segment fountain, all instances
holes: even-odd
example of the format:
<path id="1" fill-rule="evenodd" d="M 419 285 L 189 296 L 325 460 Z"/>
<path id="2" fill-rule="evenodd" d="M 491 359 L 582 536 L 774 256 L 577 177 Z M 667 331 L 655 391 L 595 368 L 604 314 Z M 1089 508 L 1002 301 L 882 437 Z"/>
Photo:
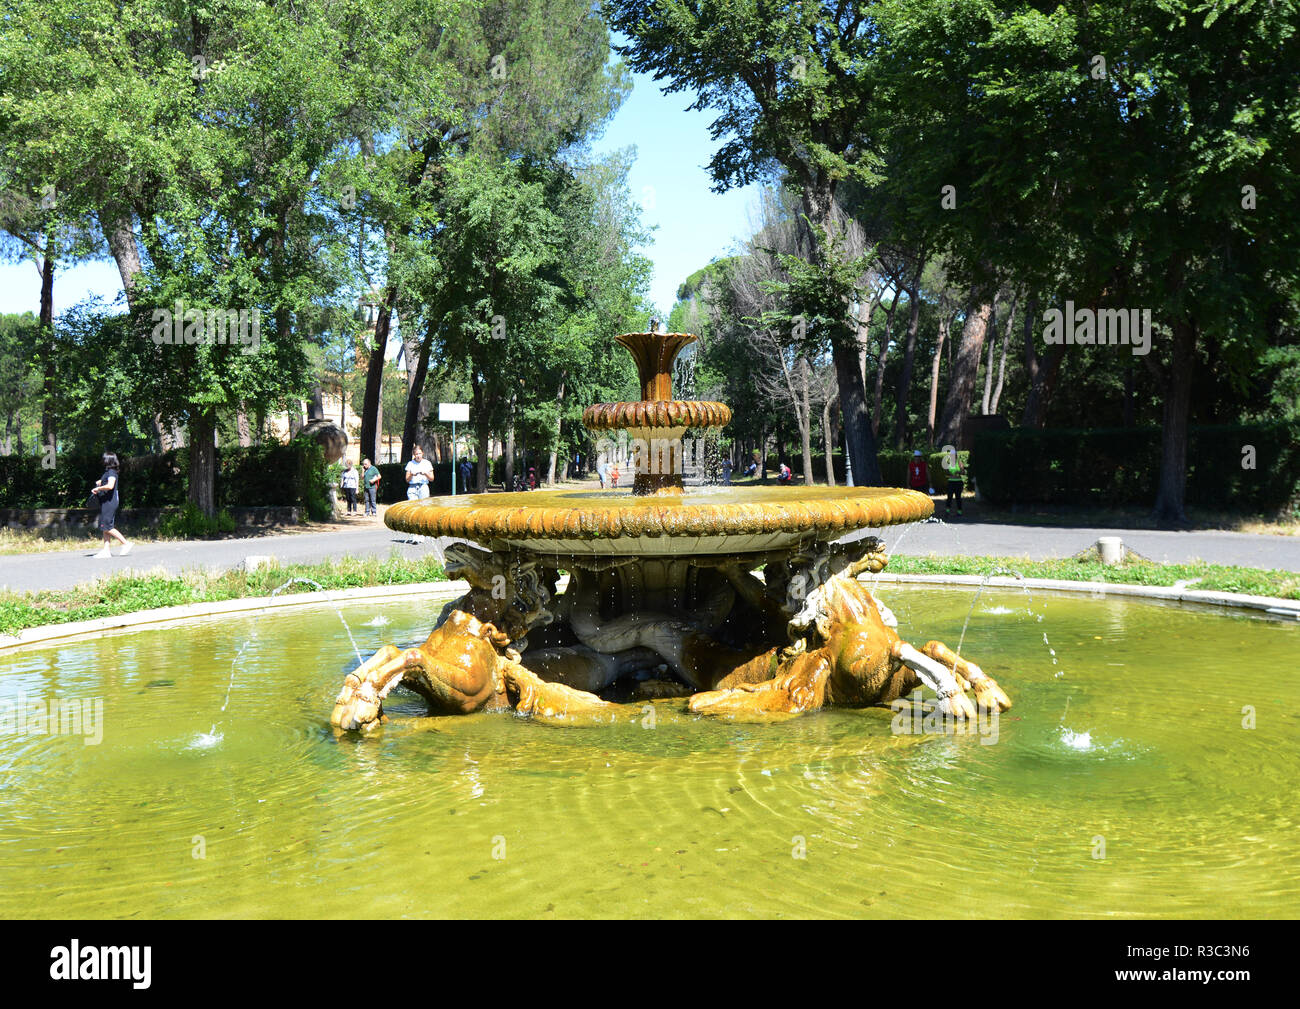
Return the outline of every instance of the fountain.
<path id="1" fill-rule="evenodd" d="M 882 570 L 889 559 L 877 537 L 835 542 L 854 530 L 925 520 L 934 511 L 930 498 L 912 490 L 873 487 L 729 488 L 692 493 L 682 479 L 682 441 L 688 430 L 721 428 L 732 418 L 724 403 L 673 400 L 670 369 L 677 354 L 697 338 L 691 334 L 646 332 L 618 336 L 637 364 L 643 398 L 636 402 L 591 405 L 582 420 L 593 433 L 627 432 L 635 449 L 635 476 L 631 490 L 570 490 L 434 498 L 400 503 L 387 510 L 386 525 L 413 534 L 458 538 L 447 550 L 447 575 L 468 581 L 470 592 L 447 605 L 425 643 L 405 650 L 388 645 L 347 675 L 330 719 L 339 730 L 368 731 L 384 722 L 383 699 L 400 683 L 424 697 L 434 715 L 500 709 L 549 720 L 593 720 L 615 715 L 619 707 L 599 695 L 618 683 L 634 682 L 633 700 L 687 697 L 689 710 L 701 714 L 754 716 L 803 713 L 830 704 L 853 706 L 887 704 L 923 685 L 935 691 L 938 711 L 962 719 L 976 716 L 968 689 L 983 709 L 1006 710 L 1011 702 L 989 675 L 936 640 L 918 649 L 899 638 L 893 614 L 856 576 Z"/>

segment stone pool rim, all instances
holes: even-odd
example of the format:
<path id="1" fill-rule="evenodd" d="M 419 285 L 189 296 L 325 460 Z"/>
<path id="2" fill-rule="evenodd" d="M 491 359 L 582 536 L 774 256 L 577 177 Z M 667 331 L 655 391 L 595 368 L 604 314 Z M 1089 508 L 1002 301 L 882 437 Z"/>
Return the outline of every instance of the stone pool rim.
<path id="1" fill-rule="evenodd" d="M 93 637 L 121 630 L 229 614 L 304 606 L 318 606 L 344 602 L 422 597 L 445 602 L 465 594 L 470 589 L 466 581 L 455 580 L 296 593 L 276 597 L 257 596 L 144 610 L 88 620 L 26 628 L 15 634 L 0 634 L 0 654 L 70 638 Z M 974 587 L 983 584 L 990 588 L 1026 588 L 1036 591 L 1114 595 L 1169 602 L 1200 608 L 1210 607 L 1253 610 L 1279 618 L 1290 618 L 1300 622 L 1300 600 L 1193 589 L 1177 582 L 1174 586 L 1149 586 L 1132 584 L 998 576 L 986 579 L 978 575 L 930 575 L 882 573 L 878 575 L 865 574 L 859 579 L 871 583 Z M 561 589 L 568 578 L 559 580 Z"/>

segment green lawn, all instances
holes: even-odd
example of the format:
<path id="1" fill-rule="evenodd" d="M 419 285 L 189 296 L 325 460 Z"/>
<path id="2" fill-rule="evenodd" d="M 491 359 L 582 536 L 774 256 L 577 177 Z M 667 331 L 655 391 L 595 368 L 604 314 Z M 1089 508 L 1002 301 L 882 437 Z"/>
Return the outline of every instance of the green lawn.
<path id="1" fill-rule="evenodd" d="M 67 590 L 30 593 L 0 592 L 0 633 L 13 633 L 23 628 L 92 619 L 153 608 L 267 595 L 293 578 L 309 578 L 328 590 L 417 583 L 445 579 L 443 567 L 431 557 L 410 561 L 394 556 L 386 560 L 346 558 L 317 564 L 272 565 L 250 573 L 238 570 L 217 574 L 203 571 L 187 571 L 178 576 L 160 574 L 115 576 Z M 315 592 L 314 586 L 298 583 L 286 587 L 284 593 Z"/>
<path id="2" fill-rule="evenodd" d="M 954 557 L 894 555 L 886 571 L 898 574 L 961 574 L 986 575 L 998 569 L 1013 569 L 1026 577 L 1163 586 L 1171 586 L 1180 581 L 1195 581 L 1194 589 L 1263 595 L 1300 600 L 1300 573 L 1278 570 L 1268 570 L 1203 563 L 1165 564 L 1142 560 L 1130 560 L 1118 565 L 1107 566 L 1096 560 L 1065 559 L 1037 561 L 1006 557 Z"/>

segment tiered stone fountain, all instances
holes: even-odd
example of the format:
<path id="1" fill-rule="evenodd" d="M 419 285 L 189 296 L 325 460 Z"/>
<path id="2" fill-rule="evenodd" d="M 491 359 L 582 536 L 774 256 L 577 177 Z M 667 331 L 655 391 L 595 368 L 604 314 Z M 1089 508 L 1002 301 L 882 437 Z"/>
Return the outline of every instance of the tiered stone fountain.
<path id="1" fill-rule="evenodd" d="M 593 433 L 628 432 L 637 451 L 632 490 L 568 490 L 433 498 L 390 507 L 384 521 L 396 530 L 462 539 L 447 549 L 447 574 L 470 582 L 470 592 L 445 607 L 436 628 L 423 645 L 403 650 L 388 645 L 347 677 L 331 719 L 342 730 L 368 730 L 383 722 L 382 700 L 399 683 L 423 695 L 436 715 L 500 708 L 549 719 L 591 719 L 618 712 L 602 693 L 640 700 L 682 696 L 693 711 L 715 714 L 797 713 L 829 704 L 885 704 L 924 684 L 936 692 L 940 709 L 958 718 L 976 715 L 966 689 L 981 706 L 1003 710 L 1011 703 L 990 677 L 934 640 L 919 650 L 898 638 L 894 617 L 856 577 L 886 566 L 883 544 L 874 537 L 835 543 L 854 530 L 923 520 L 934 511 L 929 497 L 910 490 L 867 487 L 728 487 L 694 491 L 682 485 L 682 439 L 688 430 L 724 427 L 732 413 L 723 403 L 674 401 L 671 390 L 672 361 L 696 336 L 648 332 L 617 337 L 637 362 L 643 400 L 588 407 L 582 420 Z"/>

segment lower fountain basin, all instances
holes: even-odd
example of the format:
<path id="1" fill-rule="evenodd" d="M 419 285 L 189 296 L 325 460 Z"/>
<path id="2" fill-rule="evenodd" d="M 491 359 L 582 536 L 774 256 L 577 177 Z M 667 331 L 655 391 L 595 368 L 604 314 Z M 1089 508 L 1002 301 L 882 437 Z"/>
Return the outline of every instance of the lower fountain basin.
<path id="1" fill-rule="evenodd" d="M 465 538 L 493 548 L 510 547 L 539 553 L 579 556 L 741 555 L 785 548 L 803 541 L 836 539 L 853 530 L 919 521 L 933 514 L 933 502 L 926 495 L 907 489 L 871 487 L 719 487 L 691 488 L 682 494 L 635 496 L 628 490 L 568 490 L 442 497 L 397 503 L 388 509 L 384 522 L 392 529 L 423 535 Z"/>
<path id="2" fill-rule="evenodd" d="M 102 741 L 8 727 L 0 739 L 0 917 L 12 918 L 333 917 L 933 917 L 1290 918 L 1300 909 L 1300 861 L 1295 855 L 1300 679 L 1243 656 L 1294 656 L 1300 643 L 1297 625 L 1138 600 L 1065 596 L 986 588 L 971 620 L 963 650 L 1017 692 L 995 735 L 898 735 L 888 709 L 832 709 L 763 726 L 697 718 L 671 703 L 631 707 L 623 721 L 593 729 L 528 726 L 509 714 L 427 719 L 415 694 L 392 695 L 393 723 L 377 738 L 335 738 L 325 719 L 342 674 L 357 661 L 347 633 L 330 605 L 136 630 L 0 654 L 0 709 L 56 698 L 103 702 Z M 341 603 L 362 652 L 423 638 L 439 599 Z M 972 588 L 882 587 L 881 595 L 903 622 L 956 644 L 972 602 Z M 1259 707 L 1256 729 L 1241 726 L 1246 703 Z M 228 712 L 219 711 L 240 649 Z M 806 844 L 806 858 L 791 858 L 796 836 Z"/>

